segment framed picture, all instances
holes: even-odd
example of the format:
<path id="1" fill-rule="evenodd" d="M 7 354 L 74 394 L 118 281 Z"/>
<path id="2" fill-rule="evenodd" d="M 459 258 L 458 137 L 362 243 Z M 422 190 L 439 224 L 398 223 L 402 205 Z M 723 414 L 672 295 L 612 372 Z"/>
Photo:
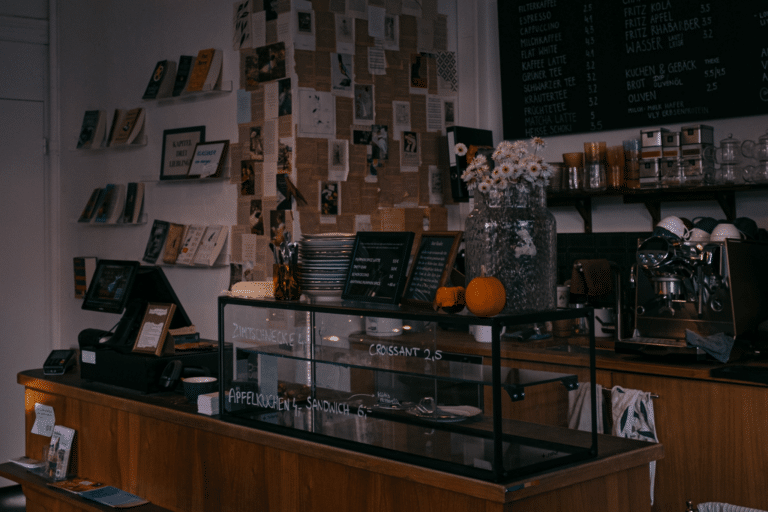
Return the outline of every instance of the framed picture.
<path id="1" fill-rule="evenodd" d="M 186 179 L 194 150 L 197 144 L 205 141 L 205 126 L 196 126 L 192 127 L 165 130 L 163 133 L 162 156 L 160 174 L 160 180 Z"/>
<path id="2" fill-rule="evenodd" d="M 221 176 L 228 149 L 229 144 L 228 140 L 217 141 L 198 143 L 194 150 L 187 174 L 187 178 L 197 178 L 204 177 L 213 178 Z"/>
<path id="3" fill-rule="evenodd" d="M 342 299 L 391 304 L 398 304 L 404 287 L 411 249 L 415 235 L 413 232 L 357 232 L 350 265 L 342 295 Z"/>
<path id="4" fill-rule="evenodd" d="M 403 298 L 403 303 L 432 304 L 439 287 L 448 285 L 462 237 L 463 231 L 455 232 L 424 232 L 421 236 L 418 249 L 404 289 Z"/>
<path id="5" fill-rule="evenodd" d="M 149 303 L 142 321 L 139 332 L 133 347 L 133 352 L 153 354 L 159 356 L 165 354 L 169 354 L 174 352 L 173 342 L 169 340 L 168 330 L 176 308 L 175 304 L 171 303 Z"/>

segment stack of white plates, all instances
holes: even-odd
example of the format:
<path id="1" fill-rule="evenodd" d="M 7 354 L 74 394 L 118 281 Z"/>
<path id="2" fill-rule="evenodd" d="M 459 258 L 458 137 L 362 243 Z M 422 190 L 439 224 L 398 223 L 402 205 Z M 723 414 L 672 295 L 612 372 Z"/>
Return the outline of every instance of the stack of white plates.
<path id="1" fill-rule="evenodd" d="M 324 233 L 320 234 L 304 234 L 299 244 L 299 263 L 298 267 L 299 281 L 302 293 L 312 298 L 325 297 L 340 297 L 345 283 L 354 246 L 355 234 L 345 233 Z"/>

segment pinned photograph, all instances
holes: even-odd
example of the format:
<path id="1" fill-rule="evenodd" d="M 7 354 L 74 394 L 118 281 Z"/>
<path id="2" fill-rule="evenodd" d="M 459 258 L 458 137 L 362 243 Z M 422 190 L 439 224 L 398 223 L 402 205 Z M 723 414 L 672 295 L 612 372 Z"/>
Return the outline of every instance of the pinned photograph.
<path id="1" fill-rule="evenodd" d="M 427 70 L 426 61 L 422 55 L 418 53 L 412 53 L 410 60 L 410 87 L 413 89 L 422 89 L 426 91 L 428 84 L 428 72 Z"/>
<path id="2" fill-rule="evenodd" d="M 264 225 L 263 218 L 262 199 L 252 199 L 250 202 L 250 206 L 249 221 L 251 234 L 260 235 L 264 235 Z"/>
<path id="3" fill-rule="evenodd" d="M 285 42 L 281 42 L 258 48 L 255 51 L 257 56 L 258 68 L 257 81 L 261 83 L 286 77 L 285 52 Z"/>
<path id="4" fill-rule="evenodd" d="M 328 179 L 332 181 L 346 181 L 349 172 L 348 157 L 348 140 L 330 140 L 328 146 Z"/>
<path id="5" fill-rule="evenodd" d="M 292 103 L 291 80 L 290 78 L 285 78 L 278 81 L 278 116 L 280 117 L 292 114 Z"/>
<path id="6" fill-rule="evenodd" d="M 311 11 L 296 11 L 297 19 L 297 29 L 299 33 L 306 34 L 313 34 L 314 32 L 313 28 L 312 13 Z"/>
<path id="7" fill-rule="evenodd" d="M 373 85 L 363 85 L 355 84 L 354 89 L 354 124 L 373 124 L 374 118 L 374 108 Z"/>
<path id="8" fill-rule="evenodd" d="M 331 76 L 332 90 L 335 92 L 351 93 L 352 89 L 353 76 L 352 55 L 339 53 L 331 53 Z"/>
<path id="9" fill-rule="evenodd" d="M 320 182 L 320 213 L 323 215 L 339 215 L 340 211 L 340 189 L 339 191 L 340 184 L 336 182 Z"/>
<path id="10" fill-rule="evenodd" d="M 255 194 L 255 160 L 243 160 L 241 163 L 240 196 L 249 196 Z"/>
<path id="11" fill-rule="evenodd" d="M 382 166 L 384 161 L 388 160 L 389 155 L 388 146 L 388 127 L 385 125 L 373 125 L 371 130 L 372 138 L 372 143 L 371 145 L 373 158 L 377 166 Z"/>
<path id="12" fill-rule="evenodd" d="M 249 143 L 248 150 L 250 159 L 256 161 L 264 161 L 264 155 L 262 126 L 251 126 L 249 129 Z"/>
<path id="13" fill-rule="evenodd" d="M 413 131 L 406 131 L 402 133 L 401 154 L 401 167 L 413 167 L 418 168 L 420 161 L 420 153 L 418 133 Z"/>

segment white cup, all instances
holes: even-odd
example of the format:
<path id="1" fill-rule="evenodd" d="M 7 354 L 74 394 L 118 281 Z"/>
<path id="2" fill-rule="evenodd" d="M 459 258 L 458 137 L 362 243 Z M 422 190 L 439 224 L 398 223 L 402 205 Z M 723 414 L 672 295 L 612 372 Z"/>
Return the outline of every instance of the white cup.
<path id="1" fill-rule="evenodd" d="M 558 308 L 565 308 L 569 307 L 570 299 L 570 286 L 562 285 L 558 285 L 556 295 L 557 299 L 556 303 Z"/>
<path id="2" fill-rule="evenodd" d="M 594 337 L 612 337 L 615 333 L 615 326 L 614 308 L 595 308 L 594 313 L 595 318 L 594 325 Z"/>
<path id="3" fill-rule="evenodd" d="M 657 225 L 657 227 L 661 227 L 672 233 L 682 239 L 687 239 L 690 233 L 684 222 L 678 217 L 674 216 L 669 216 L 661 220 Z"/>
<path id="4" fill-rule="evenodd" d="M 688 240 L 696 242 L 705 242 L 710 240 L 710 234 L 704 230 L 695 227 L 690 230 L 690 234 Z"/>
<path id="5" fill-rule="evenodd" d="M 403 330 L 403 319 L 379 317 L 366 317 L 366 334 L 374 336 L 398 336 L 402 334 Z"/>
<path id="6" fill-rule="evenodd" d="M 478 325 L 470 325 L 470 332 L 478 342 L 489 343 L 493 341 L 492 336 L 492 326 Z M 502 326 L 501 335 L 503 335 L 507 328 Z"/>
<path id="7" fill-rule="evenodd" d="M 721 242 L 727 239 L 745 239 L 744 234 L 734 225 L 730 223 L 720 223 L 713 230 L 709 240 L 714 241 Z"/>

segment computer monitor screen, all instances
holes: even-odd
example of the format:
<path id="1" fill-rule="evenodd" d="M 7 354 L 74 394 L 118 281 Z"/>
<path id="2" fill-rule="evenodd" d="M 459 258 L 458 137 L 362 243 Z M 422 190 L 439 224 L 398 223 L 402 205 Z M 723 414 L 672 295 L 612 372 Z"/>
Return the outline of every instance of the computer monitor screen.
<path id="1" fill-rule="evenodd" d="M 121 314 L 129 304 L 133 304 L 133 311 L 139 311 L 142 316 L 147 303 L 171 303 L 177 306 L 170 325 L 171 329 L 190 326 L 192 323 L 162 269 L 158 266 L 143 266 L 136 261 L 114 260 L 99 260 L 82 306 L 83 309 L 115 313 Z"/>
<path id="2" fill-rule="evenodd" d="M 131 290 L 140 265 L 138 261 L 106 260 L 99 260 L 82 305 L 82 309 L 115 313 L 119 314 L 123 312 L 128 301 Z"/>

